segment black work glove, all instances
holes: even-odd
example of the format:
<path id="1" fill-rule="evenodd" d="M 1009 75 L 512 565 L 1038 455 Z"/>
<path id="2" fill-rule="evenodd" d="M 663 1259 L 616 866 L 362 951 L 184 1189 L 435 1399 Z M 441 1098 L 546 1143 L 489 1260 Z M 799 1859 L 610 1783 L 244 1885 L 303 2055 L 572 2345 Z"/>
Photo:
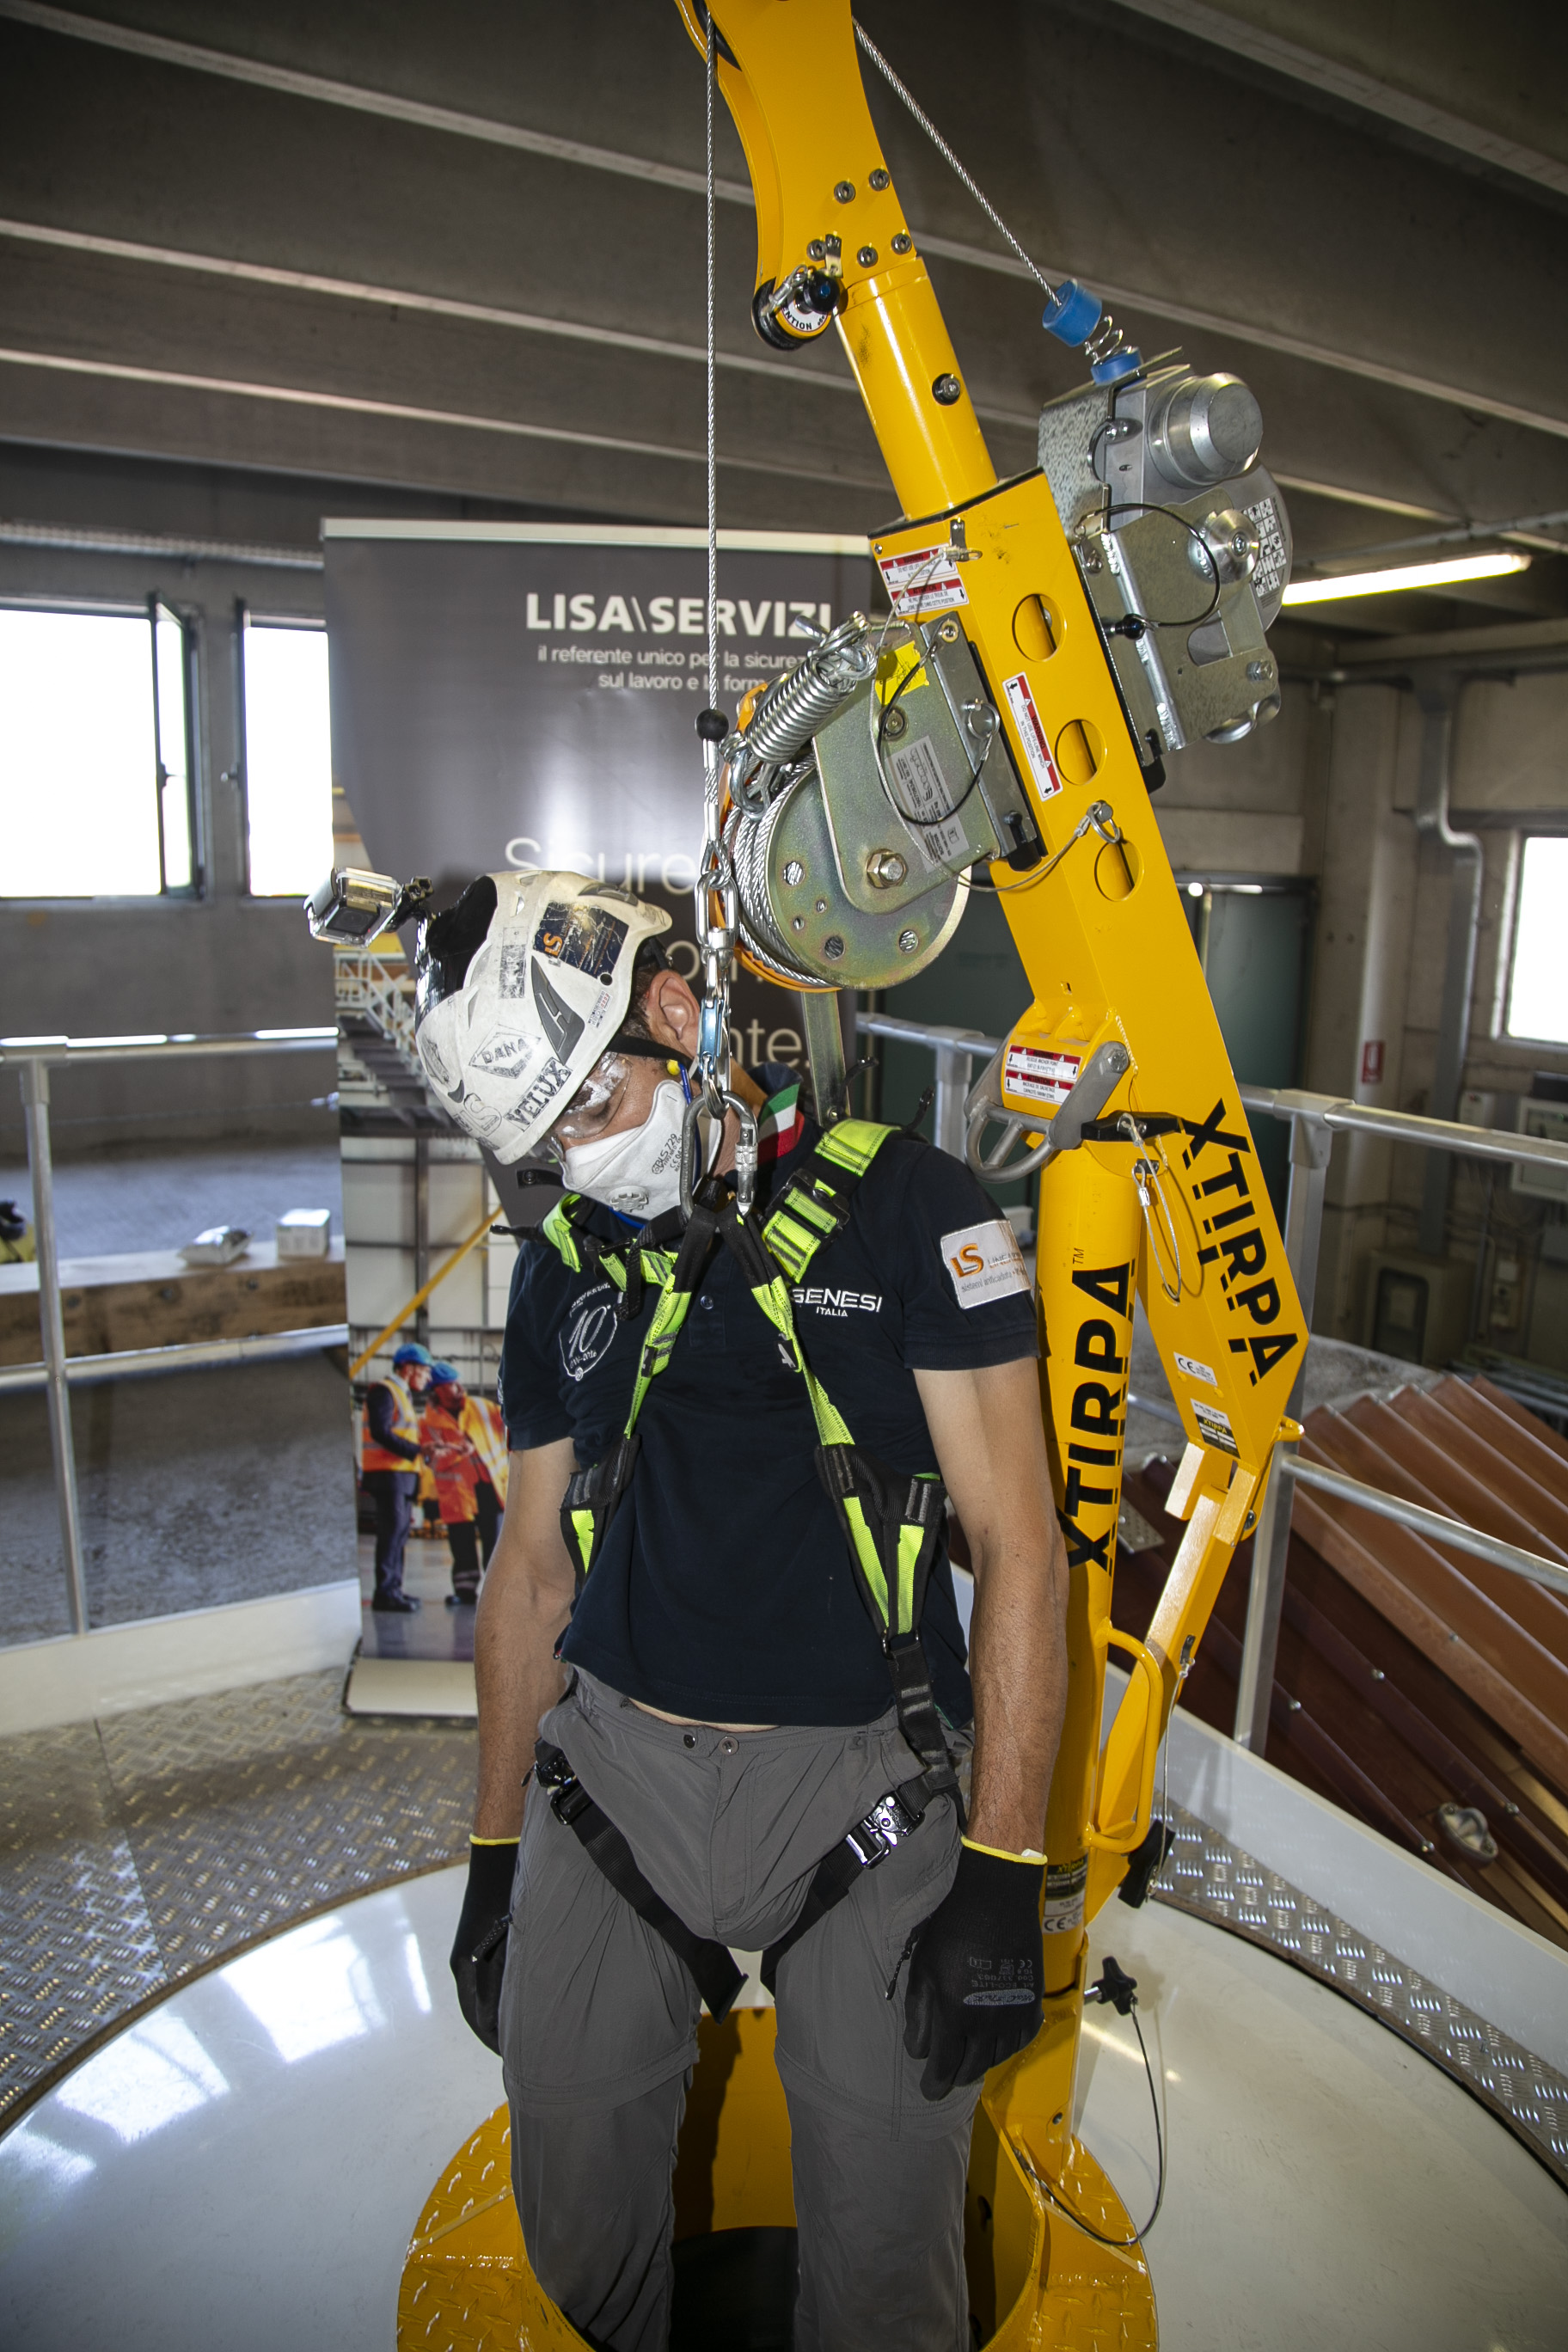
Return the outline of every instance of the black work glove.
<path id="1" fill-rule="evenodd" d="M 906 1996 L 905 2046 L 910 2056 L 926 2060 L 920 2087 L 926 2100 L 940 2100 L 956 2086 L 970 2084 L 1034 2040 L 1042 2021 L 1043 1961 L 1040 1912 L 1045 1864 L 1002 1858 L 967 1843 L 962 1847 L 956 1877 L 947 1896 L 918 1933 L 911 1956 Z"/>
<path id="2" fill-rule="evenodd" d="M 470 1842 L 468 1879 L 449 1962 L 463 2018 L 480 2041 L 500 2055 L 499 2009 L 505 1963 L 512 1881 L 517 1859 L 519 1841 Z"/>

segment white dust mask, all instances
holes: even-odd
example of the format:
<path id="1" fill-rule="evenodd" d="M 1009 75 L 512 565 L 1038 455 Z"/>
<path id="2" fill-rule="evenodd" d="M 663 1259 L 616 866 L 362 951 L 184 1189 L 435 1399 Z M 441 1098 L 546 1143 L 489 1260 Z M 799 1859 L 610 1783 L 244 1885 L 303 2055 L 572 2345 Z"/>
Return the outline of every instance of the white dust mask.
<path id="1" fill-rule="evenodd" d="M 560 1159 L 567 1189 L 590 1197 L 627 1216 L 647 1222 L 679 1203 L 680 1145 L 686 1103 L 679 1085 L 668 1079 L 658 1086 L 646 1121 L 639 1127 L 564 1150 Z"/>

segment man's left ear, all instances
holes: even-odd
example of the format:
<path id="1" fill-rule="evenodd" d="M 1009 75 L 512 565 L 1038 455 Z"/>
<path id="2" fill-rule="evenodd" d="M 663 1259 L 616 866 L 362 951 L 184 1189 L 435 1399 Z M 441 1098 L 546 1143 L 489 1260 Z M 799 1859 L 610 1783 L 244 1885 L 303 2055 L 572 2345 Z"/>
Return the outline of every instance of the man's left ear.
<path id="1" fill-rule="evenodd" d="M 700 1022 L 697 1001 L 684 977 L 668 968 L 656 976 L 649 989 L 645 1010 L 648 1028 L 659 1044 L 668 1044 L 688 1057 L 696 1051 Z"/>

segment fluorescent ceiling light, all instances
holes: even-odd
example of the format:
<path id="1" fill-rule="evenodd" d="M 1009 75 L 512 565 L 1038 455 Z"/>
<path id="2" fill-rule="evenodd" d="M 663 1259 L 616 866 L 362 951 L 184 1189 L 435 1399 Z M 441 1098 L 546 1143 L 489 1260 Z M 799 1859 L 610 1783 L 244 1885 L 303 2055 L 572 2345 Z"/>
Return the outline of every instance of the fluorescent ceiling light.
<path id="1" fill-rule="evenodd" d="M 1282 602 L 1289 606 L 1335 601 L 1394 591 L 1425 588 L 1516 573 L 1529 567 L 1531 556 L 1512 551 L 1495 551 L 1439 562 L 1384 569 L 1367 572 L 1294 582 L 1285 589 Z"/>

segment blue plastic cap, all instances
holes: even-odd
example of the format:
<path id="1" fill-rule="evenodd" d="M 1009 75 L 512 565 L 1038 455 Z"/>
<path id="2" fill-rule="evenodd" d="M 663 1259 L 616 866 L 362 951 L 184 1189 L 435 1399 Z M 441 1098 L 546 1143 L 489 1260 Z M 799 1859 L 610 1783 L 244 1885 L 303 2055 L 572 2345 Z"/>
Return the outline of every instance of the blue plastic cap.
<path id="1" fill-rule="evenodd" d="M 1103 385 L 1112 383 L 1137 371 L 1142 364 L 1141 351 L 1136 346 L 1127 345 L 1104 361 L 1091 364 L 1090 372 L 1092 382 Z"/>
<path id="2" fill-rule="evenodd" d="M 1041 316 L 1045 330 L 1070 347 L 1080 348 L 1100 322 L 1104 309 L 1097 297 L 1069 278 L 1056 290 Z"/>

